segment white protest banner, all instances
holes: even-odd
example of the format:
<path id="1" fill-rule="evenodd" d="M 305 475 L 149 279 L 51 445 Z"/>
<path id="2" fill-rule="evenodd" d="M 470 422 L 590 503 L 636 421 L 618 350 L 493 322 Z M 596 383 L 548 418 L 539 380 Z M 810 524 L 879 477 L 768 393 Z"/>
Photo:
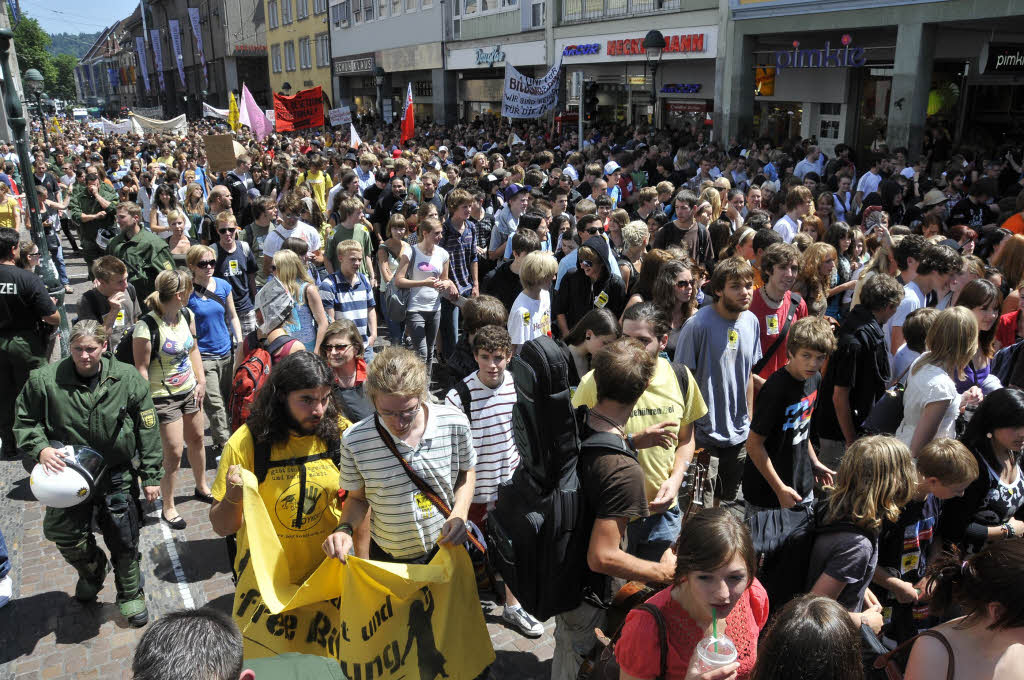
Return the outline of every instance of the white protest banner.
<path id="1" fill-rule="evenodd" d="M 328 111 L 331 127 L 347 124 L 351 124 L 352 120 L 351 112 L 349 106 L 344 106 L 335 109 L 331 109 Z"/>
<path id="2" fill-rule="evenodd" d="M 559 75 L 563 55 L 559 54 L 554 64 L 545 75 L 540 78 L 526 77 L 506 61 L 502 109 L 502 116 L 510 118 L 538 118 L 557 106 Z"/>
<path id="3" fill-rule="evenodd" d="M 171 133 L 177 136 L 184 136 L 187 131 L 187 123 L 185 113 L 169 120 L 159 120 L 148 118 L 132 113 L 130 117 L 133 132 L 141 137 L 148 133 Z"/>
<path id="4" fill-rule="evenodd" d="M 131 132 L 132 128 L 130 121 L 124 120 L 115 122 L 105 118 L 101 118 L 102 129 L 105 134 L 128 134 Z"/>
<path id="5" fill-rule="evenodd" d="M 354 149 L 358 149 L 362 145 L 362 141 L 355 128 L 354 124 L 350 123 L 350 147 Z"/>
<path id="6" fill-rule="evenodd" d="M 218 109 L 205 102 L 202 103 L 203 112 L 203 117 L 214 117 L 227 120 L 228 116 L 228 109 Z"/>

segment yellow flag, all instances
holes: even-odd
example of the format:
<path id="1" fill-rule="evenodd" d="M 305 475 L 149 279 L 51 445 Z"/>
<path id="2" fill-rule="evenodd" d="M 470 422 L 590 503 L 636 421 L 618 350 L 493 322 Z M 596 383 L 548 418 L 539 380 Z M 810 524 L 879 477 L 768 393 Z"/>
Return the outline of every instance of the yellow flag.
<path id="1" fill-rule="evenodd" d="M 229 95 L 229 102 L 228 123 L 233 131 L 238 131 L 240 127 L 239 118 L 239 110 L 233 91 Z"/>
<path id="2" fill-rule="evenodd" d="M 257 658 L 295 652 L 337 658 L 346 677 L 355 680 L 383 680 L 402 678 L 472 680 L 496 659 L 477 595 L 475 577 L 469 554 L 462 548 L 442 548 L 427 566 L 365 561 L 351 556 L 346 564 L 326 558 L 301 584 L 292 581 L 286 548 L 281 544 L 253 474 L 243 469 L 243 497 L 244 537 L 240 531 L 236 571 L 239 575 L 232 613 L 243 635 L 246 658 Z"/>

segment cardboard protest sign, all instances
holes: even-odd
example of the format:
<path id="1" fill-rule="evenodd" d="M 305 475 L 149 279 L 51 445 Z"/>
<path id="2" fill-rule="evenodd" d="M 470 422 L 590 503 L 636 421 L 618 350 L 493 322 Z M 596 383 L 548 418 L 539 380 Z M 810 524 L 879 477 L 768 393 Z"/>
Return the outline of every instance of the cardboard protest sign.
<path id="1" fill-rule="evenodd" d="M 321 86 L 300 91 L 294 95 L 288 96 L 274 94 L 275 130 L 280 132 L 312 128 L 324 125 L 323 98 Z"/>
<path id="2" fill-rule="evenodd" d="M 215 173 L 230 171 L 236 167 L 236 152 L 234 139 L 232 134 L 220 134 L 218 135 L 207 135 L 203 137 L 208 161 L 208 168 Z"/>
<path id="3" fill-rule="evenodd" d="M 352 118 L 350 107 L 344 106 L 339 108 L 328 110 L 331 126 L 334 127 L 346 124 L 351 124 Z"/>

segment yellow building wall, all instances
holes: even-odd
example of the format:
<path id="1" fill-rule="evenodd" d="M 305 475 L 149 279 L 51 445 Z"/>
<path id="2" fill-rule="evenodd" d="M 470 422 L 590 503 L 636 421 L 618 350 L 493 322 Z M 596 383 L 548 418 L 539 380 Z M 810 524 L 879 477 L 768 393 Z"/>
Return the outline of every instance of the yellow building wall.
<path id="1" fill-rule="evenodd" d="M 327 66 L 317 67 L 317 54 L 316 35 L 329 32 L 328 13 L 318 14 L 313 13 L 314 0 L 277 0 L 278 28 L 270 28 L 271 24 L 269 20 L 272 4 L 270 0 L 264 0 L 267 23 L 267 62 L 270 85 L 273 92 L 282 93 L 282 83 L 288 82 L 292 86 L 288 93 L 292 95 L 299 91 L 320 85 L 329 99 L 332 97 L 330 58 Z M 310 69 L 302 69 L 300 42 L 301 38 L 310 38 Z M 295 48 L 295 70 L 288 71 L 285 50 L 285 43 L 293 41 Z M 282 7 L 283 3 L 291 3 L 292 21 L 289 25 L 281 22 Z M 273 66 L 274 45 L 280 46 L 281 62 L 281 71 L 275 74 Z M 309 14 L 304 18 L 298 19 L 297 2 L 307 2 Z"/>

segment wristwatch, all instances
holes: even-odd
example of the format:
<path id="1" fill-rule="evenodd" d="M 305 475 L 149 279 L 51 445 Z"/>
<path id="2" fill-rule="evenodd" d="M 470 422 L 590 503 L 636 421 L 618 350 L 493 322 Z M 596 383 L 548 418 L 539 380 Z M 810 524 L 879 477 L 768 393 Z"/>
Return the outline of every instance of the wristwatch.
<path id="1" fill-rule="evenodd" d="M 1016 536 L 1016 532 L 1011 523 L 1007 522 L 1002 526 L 1004 537 L 1008 538 L 1012 538 Z"/>

